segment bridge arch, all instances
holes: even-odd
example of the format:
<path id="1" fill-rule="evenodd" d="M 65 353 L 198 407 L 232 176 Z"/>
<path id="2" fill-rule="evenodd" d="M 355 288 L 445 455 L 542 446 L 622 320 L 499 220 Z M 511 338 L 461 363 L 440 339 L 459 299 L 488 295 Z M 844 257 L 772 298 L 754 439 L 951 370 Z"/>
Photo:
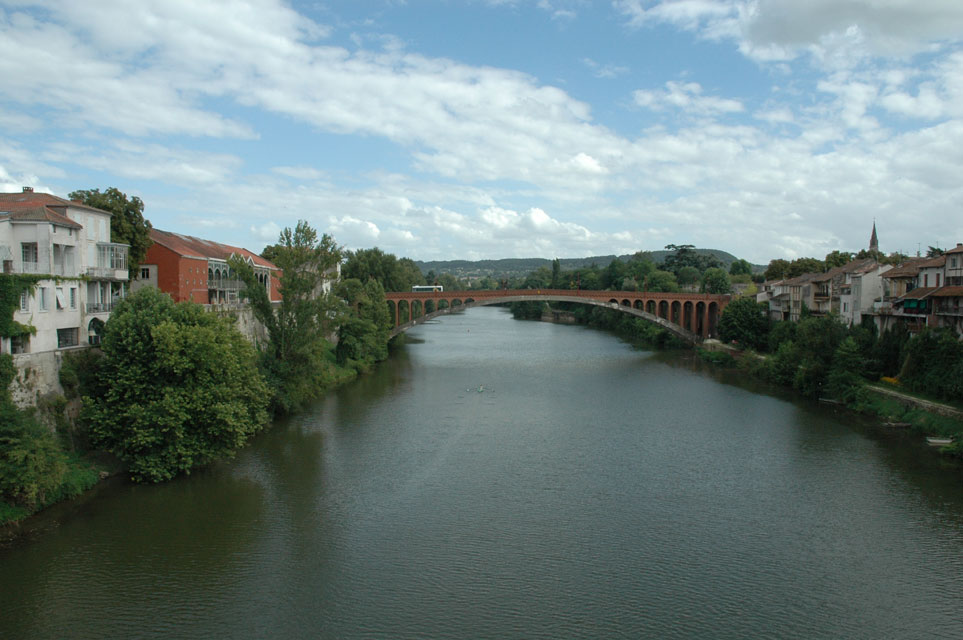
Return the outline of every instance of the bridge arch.
<path id="1" fill-rule="evenodd" d="M 696 343 L 707 337 L 713 336 L 718 323 L 718 316 L 729 301 L 729 296 L 683 293 L 617 292 L 617 297 L 608 291 L 526 290 L 491 290 L 443 292 L 399 292 L 386 294 L 386 300 L 395 322 L 392 337 L 428 320 L 460 309 L 522 301 L 569 302 L 609 308 L 642 318 L 660 326 L 689 343 Z"/>

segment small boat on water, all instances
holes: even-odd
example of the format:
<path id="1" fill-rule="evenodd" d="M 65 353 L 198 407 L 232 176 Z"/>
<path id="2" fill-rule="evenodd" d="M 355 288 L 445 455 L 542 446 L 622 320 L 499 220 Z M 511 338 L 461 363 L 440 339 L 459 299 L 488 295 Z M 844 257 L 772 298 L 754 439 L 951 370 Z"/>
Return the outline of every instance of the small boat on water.
<path id="1" fill-rule="evenodd" d="M 927 444 L 931 446 L 945 446 L 949 445 L 953 443 L 953 437 L 926 437 Z"/>

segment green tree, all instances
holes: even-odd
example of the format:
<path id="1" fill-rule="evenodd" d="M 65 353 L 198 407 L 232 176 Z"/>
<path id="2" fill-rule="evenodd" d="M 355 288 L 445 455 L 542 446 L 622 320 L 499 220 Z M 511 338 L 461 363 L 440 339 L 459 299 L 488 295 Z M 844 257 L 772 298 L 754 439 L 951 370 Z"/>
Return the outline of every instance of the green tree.
<path id="1" fill-rule="evenodd" d="M 701 288 L 702 292 L 713 294 L 727 294 L 731 292 L 731 284 L 729 276 L 724 269 L 718 268 L 709 268 L 703 273 Z"/>
<path id="2" fill-rule="evenodd" d="M 834 251 L 826 255 L 824 262 L 824 268 L 829 269 L 845 265 L 852 261 L 853 257 L 853 254 L 846 252 L 842 252 L 838 250 L 834 250 Z"/>
<path id="3" fill-rule="evenodd" d="M 770 262 L 765 272 L 764 271 L 765 280 L 770 281 L 786 279 L 790 264 L 787 260 L 781 259 L 773 259 Z"/>
<path id="4" fill-rule="evenodd" d="M 695 245 L 687 244 L 680 245 L 670 244 L 665 246 L 665 249 L 672 252 L 664 258 L 662 268 L 677 275 L 680 269 L 686 266 L 690 266 L 696 268 L 701 274 L 710 268 L 720 268 L 723 264 L 714 256 L 707 253 L 702 253 L 693 246 Z"/>
<path id="5" fill-rule="evenodd" d="M 679 288 L 675 275 L 669 271 L 657 270 L 648 275 L 646 282 L 645 290 L 653 292 L 678 292 Z"/>
<path id="6" fill-rule="evenodd" d="M 754 298 L 742 297 L 732 301 L 725 308 L 722 313 L 719 324 L 719 335 L 724 342 L 735 342 L 744 347 L 759 350 L 764 350 L 768 343 L 768 336 L 770 324 L 767 314 L 767 305 L 755 302 Z"/>
<path id="7" fill-rule="evenodd" d="M 364 282 L 372 278 L 379 281 L 385 291 L 398 292 L 410 291 L 412 286 L 425 283 L 424 277 L 413 261 L 406 258 L 399 259 L 392 254 L 387 254 L 377 247 L 369 249 L 364 249 L 346 253 L 346 260 L 342 268 L 342 277 L 346 279 L 354 278 Z"/>
<path id="8" fill-rule="evenodd" d="M 339 340 L 335 351 L 338 362 L 343 365 L 353 363 L 363 368 L 372 363 L 383 360 L 388 356 L 387 345 L 392 324 L 383 289 L 378 281 L 373 279 L 363 284 L 358 279 L 347 279 L 338 284 L 337 293 L 345 302 L 350 310 L 340 325 L 338 333 Z"/>
<path id="9" fill-rule="evenodd" d="M 153 288 L 143 288 L 122 302 L 113 312 L 105 328 L 102 345 L 104 356 L 100 371 L 111 383 L 101 397 L 85 398 L 82 418 L 89 424 L 92 442 L 126 461 L 133 480 L 159 482 L 233 453 L 267 423 L 268 389 L 257 369 L 255 351 L 229 319 L 207 312 L 194 303 L 174 303 L 170 297 Z"/>
<path id="10" fill-rule="evenodd" d="M 730 265 L 729 274 L 732 275 L 751 275 L 752 271 L 752 266 L 746 259 L 737 259 Z"/>
<path id="11" fill-rule="evenodd" d="M 693 285 L 699 282 L 701 278 L 701 274 L 698 269 L 692 266 L 685 266 L 680 268 L 676 276 L 679 285 L 686 286 Z"/>
<path id="12" fill-rule="evenodd" d="M 556 257 L 552 263 L 552 276 L 550 286 L 553 290 L 559 288 L 561 280 L 560 281 L 561 272 L 560 261 Z"/>
<path id="13" fill-rule="evenodd" d="M 257 279 L 251 266 L 238 257 L 232 258 L 229 263 L 246 286 L 241 295 L 248 299 L 255 316 L 268 331 L 268 343 L 262 347 L 261 368 L 274 392 L 273 410 L 281 412 L 290 412 L 316 397 L 327 383 L 329 370 L 324 357 L 331 347 L 327 337 L 333 336 L 343 312 L 343 306 L 338 298 L 324 292 L 324 282 L 341 258 L 341 249 L 327 233 L 319 239 L 316 231 L 306 221 L 300 220 L 294 230 L 285 227 L 271 253 L 274 264 L 282 270 L 280 277 L 281 302 L 276 306 L 270 301 L 266 289 Z"/>
<path id="14" fill-rule="evenodd" d="M 847 402 L 853 401 L 856 397 L 857 393 L 863 382 L 861 374 L 866 364 L 856 340 L 852 337 L 847 337 L 840 344 L 834 354 L 830 371 L 828 375 L 826 387 L 828 392 L 835 398 Z"/>
<path id="15" fill-rule="evenodd" d="M 111 242 L 129 244 L 128 261 L 128 269 L 133 278 L 139 276 L 139 266 L 143 261 L 152 242 L 150 238 L 151 223 L 144 218 L 144 202 L 137 196 L 130 198 L 113 186 L 102 192 L 98 189 L 73 191 L 67 196 L 72 200 L 78 200 L 89 206 L 111 212 Z"/>
<path id="16" fill-rule="evenodd" d="M 806 273 L 820 273 L 824 271 L 824 263 L 814 258 L 799 258 L 791 262 L 785 274 L 785 278 L 792 278 L 797 277 Z"/>

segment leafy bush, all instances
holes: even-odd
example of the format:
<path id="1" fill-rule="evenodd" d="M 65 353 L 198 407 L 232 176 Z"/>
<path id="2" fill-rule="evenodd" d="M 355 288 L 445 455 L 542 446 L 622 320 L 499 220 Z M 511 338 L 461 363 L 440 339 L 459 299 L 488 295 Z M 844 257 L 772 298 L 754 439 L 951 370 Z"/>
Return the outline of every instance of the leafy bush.
<path id="1" fill-rule="evenodd" d="M 230 456 L 268 421 L 266 407 L 270 393 L 256 366 L 256 352 L 228 320 L 204 311 L 198 304 L 176 303 L 154 288 L 144 288 L 132 295 L 115 309 L 104 330 L 102 376 L 111 382 L 102 395 L 84 400 L 83 417 L 89 422 L 92 441 L 127 462 L 132 478 L 138 481 L 162 481 L 223 456 Z"/>

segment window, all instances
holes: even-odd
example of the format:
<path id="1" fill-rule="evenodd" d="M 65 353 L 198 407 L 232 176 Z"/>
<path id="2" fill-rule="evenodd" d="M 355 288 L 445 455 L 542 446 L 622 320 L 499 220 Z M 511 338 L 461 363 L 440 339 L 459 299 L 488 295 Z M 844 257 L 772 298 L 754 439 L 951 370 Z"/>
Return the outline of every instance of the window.
<path id="1" fill-rule="evenodd" d="M 66 308 L 66 303 L 64 295 L 64 291 L 63 287 L 56 287 L 55 292 L 56 307 L 59 311 Z"/>
<path id="2" fill-rule="evenodd" d="M 940 274 L 938 273 L 936 274 L 935 275 L 935 285 L 936 287 L 940 287 Z"/>
<path id="3" fill-rule="evenodd" d="M 843 312 L 848 312 L 848 303 L 843 302 Z"/>
<path id="4" fill-rule="evenodd" d="M 64 348 L 78 345 L 78 341 L 79 329 L 75 327 L 73 328 L 59 329 L 57 330 L 58 344 L 58 348 Z"/>
<path id="5" fill-rule="evenodd" d="M 140 271 L 140 278 L 143 279 L 149 279 L 150 277 L 150 268 L 148 267 L 142 267 Z"/>
<path id="6" fill-rule="evenodd" d="M 48 291 L 47 287 L 41 287 L 38 289 L 39 303 L 39 311 L 48 311 L 49 308 Z"/>
<path id="7" fill-rule="evenodd" d="M 11 353 L 14 354 L 29 353 L 29 341 L 30 337 L 28 333 L 24 335 L 11 337 Z"/>
<path id="8" fill-rule="evenodd" d="M 21 292 L 20 299 L 20 312 L 29 312 L 29 304 L 30 296 L 29 291 L 25 290 Z"/>
<path id="9" fill-rule="evenodd" d="M 77 287 L 71 287 L 69 291 L 69 304 L 71 309 L 77 309 Z"/>
<path id="10" fill-rule="evenodd" d="M 34 273 L 38 272 L 38 244 L 34 242 L 32 243 L 22 243 L 22 272 L 29 273 Z"/>

